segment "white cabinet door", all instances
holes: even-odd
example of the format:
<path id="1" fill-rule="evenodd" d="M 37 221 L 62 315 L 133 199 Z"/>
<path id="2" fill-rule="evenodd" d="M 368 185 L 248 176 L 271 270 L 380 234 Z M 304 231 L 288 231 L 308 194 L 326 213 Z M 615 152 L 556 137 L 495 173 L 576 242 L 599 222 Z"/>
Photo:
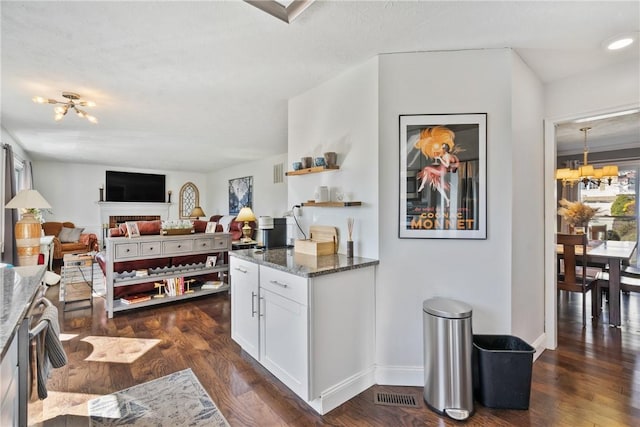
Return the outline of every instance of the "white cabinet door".
<path id="1" fill-rule="evenodd" d="M 281 296 L 261 286 L 260 359 L 261 364 L 303 399 L 307 400 L 309 394 L 308 380 L 309 376 L 308 355 L 308 315 L 307 306 Z"/>
<path id="2" fill-rule="evenodd" d="M 230 257 L 231 310 L 231 333 L 232 339 L 238 343 L 242 348 L 255 359 L 259 359 L 259 284 L 258 265 L 253 263 L 240 260 L 235 257 Z"/>

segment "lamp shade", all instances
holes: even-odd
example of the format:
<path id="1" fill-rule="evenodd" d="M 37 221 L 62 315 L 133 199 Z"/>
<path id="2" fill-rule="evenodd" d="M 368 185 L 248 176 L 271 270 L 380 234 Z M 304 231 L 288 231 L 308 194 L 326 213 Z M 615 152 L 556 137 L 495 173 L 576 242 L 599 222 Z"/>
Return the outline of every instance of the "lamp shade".
<path id="1" fill-rule="evenodd" d="M 608 166 L 604 166 L 603 169 L 603 176 L 606 177 L 617 177 L 619 173 L 618 166 L 616 165 L 610 165 Z"/>
<path id="2" fill-rule="evenodd" d="M 256 218 L 250 207 L 243 207 L 236 218 L 237 221 L 246 221 L 246 222 L 250 221 L 254 221 L 257 219 Z"/>
<path id="3" fill-rule="evenodd" d="M 206 215 L 203 210 L 200 206 L 196 206 L 191 212 L 190 217 L 195 217 L 197 218 L 206 216 Z"/>
<path id="4" fill-rule="evenodd" d="M 52 207 L 40 194 L 37 190 L 28 189 L 26 190 L 22 190 L 12 199 L 6 204 L 5 208 L 9 209 L 14 208 L 18 209 L 21 208 L 27 209 L 32 208 L 43 208 L 47 209 Z"/>
<path id="5" fill-rule="evenodd" d="M 580 173 L 579 171 L 581 177 L 590 177 L 594 175 L 594 167 L 591 165 L 584 165 L 579 168 Z"/>

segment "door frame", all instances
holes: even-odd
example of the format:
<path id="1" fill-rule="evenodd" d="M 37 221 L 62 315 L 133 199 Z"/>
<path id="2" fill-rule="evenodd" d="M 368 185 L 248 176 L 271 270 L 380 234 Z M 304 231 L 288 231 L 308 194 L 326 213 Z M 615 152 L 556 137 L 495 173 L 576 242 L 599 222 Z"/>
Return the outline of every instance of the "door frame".
<path id="1" fill-rule="evenodd" d="M 544 267 L 545 305 L 545 325 L 546 349 L 557 349 L 557 299 L 556 282 L 557 272 L 555 235 L 557 220 L 557 185 L 555 177 L 557 149 L 555 129 L 558 124 L 582 118 L 640 107 L 640 104 L 636 103 L 576 114 L 563 117 L 544 118 L 544 166 L 543 170 L 544 186 Z"/>

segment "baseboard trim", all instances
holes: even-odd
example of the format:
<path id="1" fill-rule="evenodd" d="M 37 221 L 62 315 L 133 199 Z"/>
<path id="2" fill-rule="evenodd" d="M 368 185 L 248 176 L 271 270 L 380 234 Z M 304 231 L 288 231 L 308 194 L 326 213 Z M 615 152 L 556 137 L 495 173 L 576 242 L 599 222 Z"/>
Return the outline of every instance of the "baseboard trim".
<path id="1" fill-rule="evenodd" d="M 375 366 L 352 376 L 328 389 L 322 393 L 321 397 L 307 402 L 305 402 L 321 415 L 323 415 L 336 408 L 375 384 Z"/>
<path id="2" fill-rule="evenodd" d="M 538 360 L 536 359 L 542 355 L 542 354 L 546 349 L 546 344 L 547 338 L 546 333 L 543 332 L 532 344 L 532 346 L 536 351 L 533 356 L 533 361 Z"/>
<path id="3" fill-rule="evenodd" d="M 375 372 L 376 384 L 383 385 L 412 386 L 424 386 L 424 370 L 422 366 L 417 367 L 395 366 L 382 366 L 378 365 Z"/>

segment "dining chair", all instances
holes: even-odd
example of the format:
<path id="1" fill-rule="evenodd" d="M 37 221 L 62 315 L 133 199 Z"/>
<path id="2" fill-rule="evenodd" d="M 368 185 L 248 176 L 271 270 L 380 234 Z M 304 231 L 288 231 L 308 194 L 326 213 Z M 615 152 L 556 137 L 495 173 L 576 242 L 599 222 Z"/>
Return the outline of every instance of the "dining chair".
<path id="1" fill-rule="evenodd" d="M 587 292 L 592 291 L 596 288 L 597 282 L 595 277 L 587 277 L 587 250 L 588 240 L 586 234 L 575 235 L 569 234 L 557 234 L 557 244 L 563 246 L 562 262 L 563 266 L 563 273 L 558 275 L 557 286 L 558 291 L 578 292 L 582 294 L 582 309 L 583 327 L 586 327 L 586 296 Z M 596 299 L 592 292 L 592 316 L 597 318 L 598 312 L 596 309 Z"/>
<path id="2" fill-rule="evenodd" d="M 635 292 L 640 294 L 640 269 L 632 266 L 627 266 L 620 272 L 620 291 L 624 293 Z M 595 308 L 599 314 L 602 308 L 602 290 L 609 290 L 609 279 L 608 272 L 602 272 L 597 275 L 596 280 L 595 295 L 591 295 L 596 301 Z"/>
<path id="3" fill-rule="evenodd" d="M 603 234 L 608 232 L 607 231 L 607 226 L 605 225 L 593 225 L 589 227 L 590 233 L 590 239 L 593 240 L 603 240 L 607 237 Z"/>

